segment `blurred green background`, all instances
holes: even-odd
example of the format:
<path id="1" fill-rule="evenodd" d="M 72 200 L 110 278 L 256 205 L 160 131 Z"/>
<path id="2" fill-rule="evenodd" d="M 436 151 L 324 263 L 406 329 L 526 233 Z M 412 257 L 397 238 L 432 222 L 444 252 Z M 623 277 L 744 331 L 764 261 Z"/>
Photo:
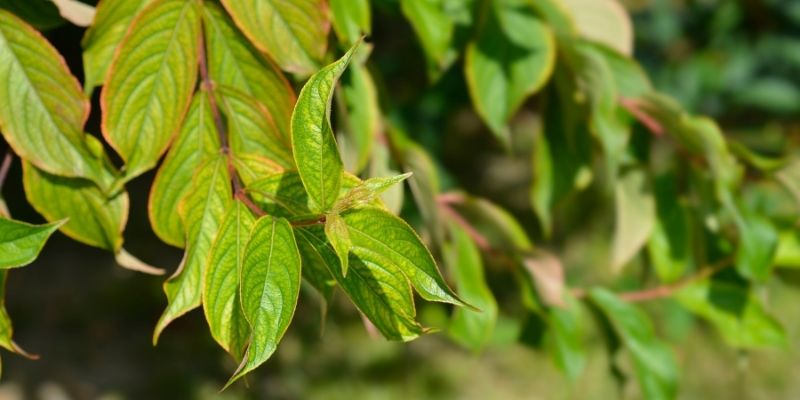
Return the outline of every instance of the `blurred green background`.
<path id="1" fill-rule="evenodd" d="M 444 332 L 429 335 L 409 344 L 391 343 L 367 334 L 357 313 L 340 292 L 322 324 L 320 304 L 311 291 L 303 291 L 295 320 L 274 358 L 248 378 L 249 388 L 239 384 L 221 394 L 217 392 L 236 366 L 209 336 L 201 312 L 194 312 L 172 324 L 155 349 L 150 343 L 152 329 L 165 304 L 160 278 L 140 275 L 116 267 L 111 256 L 56 235 L 35 264 L 10 274 L 7 301 L 18 344 L 42 357 L 38 362 L 3 353 L 3 379 L 0 385 L 0 399 L 257 399 L 595 399 L 638 398 L 636 383 L 621 380 L 612 373 L 600 333 L 588 334 L 588 369 L 573 385 L 553 365 L 534 338 L 517 339 L 530 330 L 516 322 L 521 314 L 509 274 L 489 263 L 488 277 L 503 311 L 492 345 L 481 354 L 472 354 L 449 341 Z M 758 149 L 764 155 L 779 154 L 786 143 L 800 140 L 800 0 L 625 0 L 635 22 L 637 58 L 650 74 L 657 88 L 677 98 L 689 110 L 714 116 L 731 136 Z M 535 239 L 538 227 L 528 204 L 531 138 L 537 127 L 535 115 L 523 112 L 515 128 L 514 151 L 504 153 L 472 112 L 460 65 L 455 65 L 433 86 L 428 85 L 421 51 L 395 0 L 376 2 L 372 60 L 383 74 L 383 84 L 398 117 L 413 136 L 430 150 L 450 174 L 446 182 L 503 204 L 522 220 Z M 769 286 L 768 308 L 783 323 L 793 346 L 787 349 L 743 352 L 724 346 L 713 329 L 698 322 L 666 300 L 647 304 L 661 335 L 674 345 L 681 368 L 680 399 L 800 399 L 800 351 L 796 347 L 800 324 L 795 305 L 800 303 L 799 277 L 784 273 Z M 585 220 L 577 207 L 571 219 L 584 225 L 581 235 L 553 245 L 563 254 L 572 284 L 602 280 L 591 260 L 605 260 L 609 212 Z M 152 173 L 130 184 L 132 210 L 126 236 L 128 250 L 152 264 L 172 268 L 180 261 L 181 252 L 158 242 L 148 225 L 145 209 Z M 82 77 L 79 54 L 82 29 L 61 24 L 46 35 L 68 59 L 72 72 Z M 5 193 L 14 217 L 30 221 L 42 220 L 25 203 L 21 190 L 19 165 L 14 165 Z M 418 302 L 423 323 L 443 327 L 449 308 Z M 87 130 L 99 132 L 96 112 Z M 414 210 L 406 207 L 413 221 Z"/>

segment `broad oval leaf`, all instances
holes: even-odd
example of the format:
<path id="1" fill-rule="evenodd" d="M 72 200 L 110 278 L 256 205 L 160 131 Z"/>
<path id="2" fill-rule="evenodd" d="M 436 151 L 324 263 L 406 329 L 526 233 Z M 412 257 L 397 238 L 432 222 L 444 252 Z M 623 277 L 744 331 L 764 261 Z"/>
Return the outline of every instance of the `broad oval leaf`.
<path id="1" fill-rule="evenodd" d="M 202 282 L 209 260 L 208 255 L 226 212 L 231 206 L 233 200 L 225 156 L 220 155 L 200 166 L 193 176 L 191 194 L 183 199 L 179 206 L 179 211 L 186 230 L 186 249 L 180 265 L 173 275 L 163 284 L 168 301 L 167 307 L 157 323 L 153 338 L 155 344 L 164 328 L 175 319 L 201 305 Z"/>
<path id="2" fill-rule="evenodd" d="M 628 172 L 618 180 L 615 191 L 616 218 L 612 249 L 612 271 L 619 272 L 632 259 L 647 242 L 655 224 L 656 218 L 655 202 L 648 179 L 644 171 L 637 169 Z"/>
<path id="3" fill-rule="evenodd" d="M 201 20 L 197 2 L 181 0 L 160 0 L 145 8 L 135 20 L 116 52 L 101 97 L 103 113 L 102 130 L 107 141 L 126 162 L 125 177 L 131 179 L 152 168 L 167 148 L 172 138 L 177 132 L 190 103 L 197 77 L 199 38 Z"/>
<path id="4" fill-rule="evenodd" d="M 339 60 L 327 66 L 311 77 L 301 91 L 292 118 L 291 126 L 292 134 L 292 150 L 297 168 L 313 206 L 313 210 L 319 212 L 328 211 L 338 197 L 342 178 L 343 166 L 330 123 L 330 107 L 336 82 L 346 68 L 358 45 L 352 48 Z"/>
<path id="5" fill-rule="evenodd" d="M 476 38 L 467 48 L 465 64 L 465 72 L 471 97 L 477 111 L 503 145 L 508 145 L 510 138 L 507 123 L 514 115 L 525 100 L 541 88 L 552 73 L 556 53 L 553 33 L 535 14 L 529 3 L 511 0 L 495 0 L 485 9 L 484 22 Z"/>
<path id="6" fill-rule="evenodd" d="M 270 55 L 284 70 L 304 75 L 313 73 L 323 61 L 327 46 L 327 36 L 331 26 L 328 17 L 328 4 L 323 0 L 295 0 L 291 1 L 273 0 L 221 0 L 224 6 L 237 24 L 256 46 Z"/>
<path id="7" fill-rule="evenodd" d="M 42 225 L 33 225 L 0 217 L 0 269 L 5 269 L 21 267 L 29 264 L 34 261 L 42 249 L 48 238 L 62 225 L 67 221 L 64 220 Z"/>
<path id="8" fill-rule="evenodd" d="M 150 192 L 148 204 L 148 213 L 152 229 L 162 241 L 177 247 L 183 247 L 185 243 L 185 230 L 178 212 L 179 203 L 188 193 L 192 184 L 192 177 L 196 169 L 206 161 L 219 153 L 219 140 L 211 113 L 206 90 L 200 90 L 195 96 L 189 111 L 178 135 L 156 175 Z"/>
<path id="9" fill-rule="evenodd" d="M 416 314 L 413 295 L 408 281 L 394 265 L 379 265 L 351 255 L 349 272 L 346 278 L 342 275 L 337 255 L 326 241 L 322 226 L 312 226 L 296 229 L 304 261 L 308 259 L 324 265 L 354 304 L 374 325 L 387 339 L 409 341 L 426 332 L 414 319 Z"/>
<path id="10" fill-rule="evenodd" d="M 382 209 L 367 207 L 342 214 L 347 225 L 352 243 L 351 252 L 363 260 L 384 267 L 392 265 L 403 273 L 424 299 L 431 301 L 437 301 L 460 305 L 466 305 L 448 286 L 441 275 L 431 254 L 411 227 L 400 218 Z"/>
<path id="11" fill-rule="evenodd" d="M 253 97 L 231 88 L 219 87 L 214 90 L 218 95 L 220 105 L 224 111 L 228 125 L 228 131 L 231 149 L 234 154 L 256 154 L 267 158 L 286 168 L 291 168 L 293 164 L 289 141 L 280 134 L 268 110 Z"/>
<path id="12" fill-rule="evenodd" d="M 633 24 L 623 5 L 617 0 L 559 0 L 571 16 L 580 35 L 587 39 L 602 43 L 630 57 L 633 51 Z"/>
<path id="13" fill-rule="evenodd" d="M 228 383 L 229 384 L 251 371 L 263 363 L 271 356 L 288 327 L 293 317 L 299 294 L 301 279 L 301 260 L 291 225 L 285 219 L 263 216 L 254 224 L 245 251 L 241 272 L 241 303 L 244 314 L 252 329 L 249 345 L 243 363 Z"/>
<path id="14" fill-rule="evenodd" d="M 213 81 L 220 85 L 234 88 L 246 94 L 254 97 L 267 108 L 283 138 L 288 142 L 290 138 L 290 120 L 296 98 L 293 88 L 278 68 L 251 45 L 249 41 L 241 34 L 225 12 L 213 3 L 204 2 L 204 19 L 209 75 Z"/>
<path id="15" fill-rule="evenodd" d="M 242 311 L 241 306 L 239 278 L 245 249 L 255 218 L 241 201 L 235 201 L 227 211 L 212 246 L 208 257 L 209 261 L 205 274 L 203 293 L 203 308 L 213 338 L 238 361 L 242 359 L 250 333 L 250 329 Z"/>
<path id="16" fill-rule="evenodd" d="M 125 35 L 132 21 L 139 12 L 154 0 L 102 0 L 98 4 L 94 21 L 84 35 L 82 42 L 83 51 L 84 78 L 85 92 L 90 93 L 94 87 L 102 85 L 109 67 L 114 57 L 114 53 Z"/>
<path id="17" fill-rule="evenodd" d="M 621 300 L 612 293 L 603 288 L 595 288 L 590 291 L 590 298 L 600 309 L 613 326 L 625 346 L 631 354 L 644 399 L 670 399 L 675 398 L 677 391 L 678 368 L 673 351 L 656 337 L 650 320 L 644 312 L 636 307 Z"/>
<path id="18" fill-rule="evenodd" d="M 120 251 L 123 241 L 122 234 L 128 218 L 129 200 L 127 192 L 123 191 L 109 198 L 92 182 L 81 178 L 67 178 L 50 174 L 39 169 L 27 162 L 23 162 L 23 182 L 28 202 L 49 221 L 58 221 L 68 218 L 67 222 L 59 228 L 62 232 L 73 239 L 88 245 L 115 252 Z"/>
<path id="19" fill-rule="evenodd" d="M 273 161 L 259 155 L 247 154 L 238 154 L 233 156 L 232 162 L 244 186 L 248 187 L 254 182 L 267 177 L 284 172 L 284 168 Z"/>
<path id="20" fill-rule="evenodd" d="M 39 33 L 9 12 L 0 9 L 0 81 L 6 82 L 0 86 L 0 130 L 6 140 L 18 155 L 48 173 L 65 176 L 89 178 L 105 188 L 110 186 L 113 175 L 103 167 L 101 159 L 94 156 L 87 146 L 84 138 L 83 127 L 89 112 L 89 102 L 76 79 L 71 75 L 64 60 L 57 52 Z"/>

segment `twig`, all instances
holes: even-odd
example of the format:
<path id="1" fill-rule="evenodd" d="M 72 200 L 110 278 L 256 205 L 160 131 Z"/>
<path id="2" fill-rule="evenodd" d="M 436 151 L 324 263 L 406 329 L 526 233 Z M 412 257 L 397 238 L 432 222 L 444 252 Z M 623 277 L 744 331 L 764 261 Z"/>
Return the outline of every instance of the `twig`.
<path id="1" fill-rule="evenodd" d="M 621 97 L 620 96 L 619 103 L 627 110 L 652 133 L 656 136 L 662 136 L 664 133 L 664 129 L 662 125 L 643 111 L 641 109 L 637 100 Z"/>
<path id="2" fill-rule="evenodd" d="M 12 162 L 14 153 L 9 149 L 6 153 L 3 159 L 2 164 L 0 164 L 0 190 L 1 192 L 10 169 Z"/>

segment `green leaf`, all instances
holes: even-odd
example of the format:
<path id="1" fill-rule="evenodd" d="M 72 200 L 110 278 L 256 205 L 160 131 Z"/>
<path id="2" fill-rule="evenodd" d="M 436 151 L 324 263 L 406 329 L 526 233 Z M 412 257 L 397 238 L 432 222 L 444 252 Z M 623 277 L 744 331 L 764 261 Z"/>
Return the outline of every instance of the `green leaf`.
<path id="1" fill-rule="evenodd" d="M 290 120 L 296 98 L 293 88 L 276 66 L 251 45 L 249 41 L 238 30 L 225 12 L 213 3 L 203 2 L 209 76 L 217 84 L 233 88 L 254 97 L 266 107 L 281 135 L 288 142 L 290 138 Z"/>
<path id="2" fill-rule="evenodd" d="M 552 73 L 556 54 L 553 33 L 535 14 L 527 2 L 512 0 L 497 0 L 489 2 L 484 9 L 483 24 L 480 28 L 476 39 L 467 48 L 465 70 L 469 91 L 476 110 L 502 144 L 508 145 L 510 138 L 507 123 L 515 114 L 524 101 L 542 87 Z"/>
<path id="3" fill-rule="evenodd" d="M 273 161 L 258 155 L 248 154 L 240 154 L 238 155 L 233 155 L 233 163 L 235 168 L 245 187 L 249 187 L 254 182 L 263 178 L 284 172 L 284 168 Z"/>
<path id="4" fill-rule="evenodd" d="M 334 30 L 341 41 L 348 45 L 352 45 L 356 43 L 362 35 L 371 33 L 371 14 L 368 0 L 329 0 Z"/>
<path id="5" fill-rule="evenodd" d="M 301 261 L 292 228 L 285 219 L 266 216 L 258 219 L 252 229 L 251 235 L 246 247 L 241 272 L 241 303 L 244 314 L 252 329 L 249 346 L 246 352 L 246 358 L 226 386 L 248 373 L 263 363 L 271 356 L 288 327 L 293 317 L 298 298 L 301 280 Z"/>
<path id="6" fill-rule="evenodd" d="M 387 177 L 380 177 L 370 178 L 351 189 L 333 206 L 333 211 L 339 213 L 354 208 L 362 207 L 375 202 L 379 195 L 385 191 L 410 177 L 412 173 L 408 173 Z"/>
<path id="7" fill-rule="evenodd" d="M 657 177 L 653 185 L 656 197 L 657 215 L 647 246 L 649 258 L 660 280 L 666 282 L 675 282 L 688 270 L 694 265 L 694 258 L 692 252 L 692 239 L 693 235 L 690 224 L 690 211 L 678 194 L 676 178 L 672 173 Z"/>
<path id="8" fill-rule="evenodd" d="M 348 68 L 348 73 L 344 75 L 341 96 L 344 101 L 347 112 L 344 130 L 346 141 L 340 141 L 344 155 L 353 153 L 354 157 L 343 157 L 346 169 L 351 172 L 357 173 L 364 169 L 373 151 L 375 139 L 380 133 L 382 116 L 379 108 L 377 90 L 368 69 L 363 65 L 355 63 Z M 348 152 L 348 147 L 352 148 Z"/>
<path id="9" fill-rule="evenodd" d="M 42 225 L 33 225 L 0 217 L 0 269 L 5 269 L 21 267 L 29 264 L 34 261 L 42 249 L 48 238 L 61 226 L 67 221 L 64 220 Z"/>
<path id="10" fill-rule="evenodd" d="M 338 214 L 329 214 L 326 216 L 325 229 L 325 233 L 328 240 L 331 244 L 339 259 L 342 270 L 342 275 L 347 277 L 349 254 L 352 245 L 347 226 L 343 218 Z"/>
<path id="11" fill-rule="evenodd" d="M 400 174 L 390 166 L 391 158 L 387 144 L 379 143 L 375 145 L 371 155 L 370 166 L 368 170 L 368 177 L 394 176 Z M 389 188 L 380 195 L 382 201 L 390 212 L 396 215 L 400 213 L 404 199 L 404 189 L 402 185 L 396 185 Z"/>
<path id="12" fill-rule="evenodd" d="M 375 326 L 387 339 L 409 341 L 426 332 L 414 319 L 416 314 L 411 288 L 407 280 L 393 264 L 376 264 L 351 255 L 349 272 L 346 278 L 342 275 L 337 256 L 326 242 L 322 226 L 302 227 L 296 230 L 303 254 L 304 260 L 311 259 L 324 265 L 355 305 Z"/>
<path id="13" fill-rule="evenodd" d="M 84 90 L 89 94 L 93 88 L 103 84 L 106 74 L 114 57 L 114 53 L 123 39 L 133 20 L 145 6 L 149 5 L 154 0 L 102 0 L 98 4 L 94 21 L 84 35 L 82 42 L 84 73 Z"/>
<path id="14" fill-rule="evenodd" d="M 781 231 L 778 236 L 778 244 L 773 262 L 776 267 L 793 268 L 800 268 L 800 233 L 793 230 Z"/>
<path id="15" fill-rule="evenodd" d="M 585 348 L 583 344 L 583 337 L 584 327 L 581 323 L 582 315 L 580 304 L 574 297 L 566 295 L 564 307 L 553 307 L 548 309 L 546 319 L 549 329 L 548 334 L 545 340 L 557 367 L 563 371 L 573 381 L 577 380 L 584 369 L 586 364 Z"/>
<path id="16" fill-rule="evenodd" d="M 201 305 L 202 282 L 209 260 L 209 252 L 227 210 L 231 208 L 233 201 L 230 180 L 224 155 L 219 155 L 198 168 L 192 179 L 192 188 L 189 195 L 182 200 L 179 206 L 179 212 L 186 230 L 186 249 L 180 265 L 173 275 L 163 284 L 168 301 L 168 305 L 158 322 L 154 331 L 153 342 L 157 343 L 160 334 L 170 322 Z"/>
<path id="17" fill-rule="evenodd" d="M 322 250 L 318 251 L 311 241 L 305 239 L 306 232 L 301 229 L 296 229 L 295 232 L 298 248 L 302 259 L 302 273 L 303 277 L 314 289 L 318 291 L 323 302 L 323 313 L 327 312 L 327 307 L 333 297 L 336 281 L 329 270 L 331 268 L 337 268 L 341 277 L 341 270 L 339 265 L 337 256 L 326 242 L 324 232 L 320 227 L 319 231 L 321 235 L 319 239 L 320 245 L 326 247 Z M 328 256 L 332 257 L 332 263 Z"/>
<path id="18" fill-rule="evenodd" d="M 533 245 L 525 230 L 511 213 L 492 202 L 486 199 L 451 192 L 444 195 L 458 200 L 452 204 L 457 210 L 488 242 L 489 247 L 506 251 L 524 253 L 533 249 Z"/>
<path id="19" fill-rule="evenodd" d="M 441 191 L 441 185 L 436 164 L 426 150 L 412 141 L 402 149 L 402 162 L 404 170 L 408 173 L 413 173 L 414 178 L 408 182 L 413 197 L 425 224 L 431 235 L 434 243 L 443 243 L 444 233 L 444 225 L 438 203 L 438 197 Z"/>
<path id="20" fill-rule="evenodd" d="M 0 81 L 9 83 L 0 85 L 0 130 L 8 143 L 20 157 L 49 173 L 57 175 L 86 178 L 94 181 L 105 188 L 109 188 L 114 174 L 104 168 L 101 158 L 93 156 L 85 142 L 83 127 L 89 112 L 89 102 L 61 56 L 38 32 L 10 13 L 0 10 Z"/>
<path id="21" fill-rule="evenodd" d="M 739 243 L 735 256 L 735 264 L 737 271 L 747 278 L 763 282 L 770 278 L 773 265 L 773 260 L 778 244 L 778 232 L 772 223 L 766 218 L 742 207 L 735 211 L 728 206 L 728 212 L 732 214 L 739 233 Z"/>
<path id="22" fill-rule="evenodd" d="M 351 252 L 361 259 L 381 266 L 392 265 L 403 273 L 424 299 L 431 301 L 437 301 L 460 305 L 466 305 L 447 285 L 441 275 L 431 254 L 411 227 L 401 219 L 380 208 L 360 208 L 342 215 L 349 230 L 352 243 Z"/>
<path id="23" fill-rule="evenodd" d="M 276 127 L 268 110 L 254 98 L 232 88 L 218 87 L 214 90 L 219 96 L 221 106 L 227 119 L 230 144 L 233 154 L 253 154 L 262 156 L 277 163 L 283 167 L 290 169 L 293 165 L 293 159 L 290 150 L 289 140 L 283 137 Z"/>
<path id="24" fill-rule="evenodd" d="M 450 335 L 456 341 L 475 352 L 482 350 L 490 340 L 495 328 L 498 311 L 497 303 L 485 280 L 484 269 L 480 252 L 478 248 L 464 229 L 452 222 L 450 226 L 451 241 L 445 244 L 443 251 L 445 261 L 456 283 L 456 287 L 465 300 L 475 306 L 477 310 L 460 307 L 455 309 L 449 328 Z"/>
<path id="25" fill-rule="evenodd" d="M 173 0 L 160 0 L 145 8 L 134 22 L 116 52 L 101 96 L 103 134 L 107 141 L 126 162 L 125 177 L 129 180 L 154 167 L 178 130 L 191 101 L 197 78 L 198 54 L 200 30 L 200 14 L 197 1 Z"/>
<path id="26" fill-rule="evenodd" d="M 0 0 L 0 9 L 7 10 L 29 23 L 38 30 L 44 31 L 56 28 L 64 24 L 64 20 L 60 15 L 59 10 L 51 0 L 28 0 L 24 1 L 14 0 Z"/>
<path id="27" fill-rule="evenodd" d="M 730 346 L 739 348 L 784 347 L 788 345 L 786 334 L 778 322 L 766 312 L 758 299 L 745 288 L 730 283 L 704 280 L 684 287 L 675 293 L 675 298 L 681 305 L 711 322 L 716 326 L 724 341 Z"/>
<path id="28" fill-rule="evenodd" d="M 240 291 L 240 275 L 245 249 L 255 218 L 241 201 L 235 201 L 226 212 L 225 216 L 210 250 L 208 265 L 205 272 L 203 294 L 203 308 L 212 336 L 235 360 L 241 360 L 250 334 L 250 329 L 241 308 Z"/>
<path id="29" fill-rule="evenodd" d="M 60 221 L 66 218 L 70 219 L 59 228 L 64 234 L 82 243 L 114 252 L 120 251 L 123 241 L 122 234 L 128 218 L 129 200 L 127 192 L 121 191 L 109 199 L 93 182 L 84 179 L 60 177 L 40 170 L 27 162 L 23 162 L 23 182 L 28 202 L 49 221 Z"/>
<path id="30" fill-rule="evenodd" d="M 625 8 L 616 0 L 559 0 L 572 17 L 580 35 L 584 38 L 604 44 L 628 56 L 632 55 L 633 49 L 633 24 Z"/>
<path id="31" fill-rule="evenodd" d="M 212 116 L 206 90 L 200 90 L 195 96 L 179 133 L 154 179 L 149 198 L 148 213 L 152 229 L 162 241 L 177 247 L 185 246 L 185 230 L 178 212 L 178 207 L 181 201 L 191 191 L 192 177 L 196 169 L 206 161 L 219 153 L 220 144 Z"/>
<path id="32" fill-rule="evenodd" d="M 656 220 L 655 202 L 648 179 L 645 172 L 639 169 L 635 169 L 628 172 L 619 179 L 615 189 L 615 200 L 616 218 L 612 249 L 612 270 L 617 273 L 632 259 L 647 242 L 655 224 Z"/>
<path id="33" fill-rule="evenodd" d="M 611 322 L 631 356 L 641 388 L 643 398 L 652 399 L 672 399 L 676 397 L 677 389 L 678 367 L 672 350 L 656 337 L 650 320 L 644 312 L 632 305 L 622 301 L 609 291 L 601 288 L 595 288 L 590 291 L 591 299 Z"/>
<path id="34" fill-rule="evenodd" d="M 7 269 L 0 272 L 0 346 L 10 351 L 21 355 L 30 359 L 37 359 L 38 356 L 29 354 L 21 348 L 12 340 L 13 330 L 10 318 L 6 309 L 5 303 L 6 285 L 8 273 Z"/>
<path id="35" fill-rule="evenodd" d="M 454 21 L 448 16 L 444 8 L 444 0 L 400 0 L 401 10 L 411 24 L 422 45 L 428 64 L 429 75 L 433 78 L 438 77 L 439 72 L 446 69 L 455 61 L 457 54 L 451 47 L 455 29 Z"/>
<path id="36" fill-rule="evenodd" d="M 326 52 L 328 32 L 330 28 L 327 13 L 327 4 L 322 0 L 296 0 L 289 2 L 274 0 L 221 0 L 224 6 L 237 24 L 252 42 L 261 50 L 269 54 L 282 69 L 303 75 L 310 75 L 321 65 Z"/>
<path id="37" fill-rule="evenodd" d="M 327 66 L 311 77 L 301 91 L 292 118 L 292 149 L 298 170 L 313 205 L 313 211 L 323 212 L 329 210 L 338 197 L 341 184 L 343 166 L 330 123 L 330 106 L 336 82 L 347 66 L 358 45 L 356 45 L 339 60 Z"/>

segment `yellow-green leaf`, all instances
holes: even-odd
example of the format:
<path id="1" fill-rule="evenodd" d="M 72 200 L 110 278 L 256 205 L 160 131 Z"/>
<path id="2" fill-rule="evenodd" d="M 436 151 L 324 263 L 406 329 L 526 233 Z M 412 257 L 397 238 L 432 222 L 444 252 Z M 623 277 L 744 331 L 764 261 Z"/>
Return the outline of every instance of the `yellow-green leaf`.
<path id="1" fill-rule="evenodd" d="M 656 218 L 655 202 L 648 179 L 644 171 L 637 169 L 628 172 L 618 180 L 615 191 L 616 218 L 612 249 L 612 271 L 619 272 L 631 260 L 647 242 L 655 224 Z"/>
<path id="2" fill-rule="evenodd" d="M 250 332 L 249 326 L 241 309 L 239 278 L 245 249 L 255 218 L 241 201 L 235 201 L 227 211 L 211 248 L 204 281 L 203 298 L 203 308 L 212 335 L 219 344 L 238 361 L 242 359 Z"/>
<path id="3" fill-rule="evenodd" d="M 76 79 L 71 75 L 63 59 L 51 45 L 36 31 L 11 13 L 0 9 L 0 81 L 4 82 L 0 87 L 0 130 L 8 143 L 19 156 L 48 173 L 65 176 L 87 178 L 108 189 L 113 179 L 113 174 L 104 168 L 101 158 L 94 156 L 85 143 L 83 127 L 89 112 L 89 102 Z"/>
<path id="4" fill-rule="evenodd" d="M 148 209 L 151 226 L 158 237 L 165 242 L 177 247 L 183 247 L 185 243 L 185 229 L 178 213 L 179 203 L 186 195 L 191 187 L 193 174 L 197 168 L 210 158 L 219 153 L 219 140 L 211 113 L 206 90 L 201 90 L 196 94 L 189 111 L 178 135 L 156 175 L 150 193 Z"/>
<path id="5" fill-rule="evenodd" d="M 346 277 L 349 265 L 349 253 L 352 245 L 346 223 L 339 214 L 327 214 L 324 230 L 327 237 L 339 259 L 342 270 L 342 275 Z"/>
<path id="6" fill-rule="evenodd" d="M 615 49 L 621 53 L 630 56 L 633 50 L 633 24 L 623 5 L 617 0 L 559 0 L 561 4 L 571 16 L 580 35 L 584 38 L 598 42 Z"/>
<path id="7" fill-rule="evenodd" d="M 301 280 L 301 260 L 291 225 L 285 219 L 266 216 L 258 220 L 253 227 L 246 247 L 241 272 L 241 301 L 243 312 L 252 330 L 245 358 L 240 367 L 228 383 L 228 385 L 265 362 L 273 353 L 292 320 L 297 302 Z"/>
<path id="8" fill-rule="evenodd" d="M 179 207 L 179 212 L 186 230 L 186 248 L 183 260 L 177 270 L 163 285 L 168 301 L 167 307 L 156 325 L 153 340 L 156 343 L 162 331 L 170 322 L 200 305 L 204 274 L 208 264 L 210 250 L 226 212 L 230 208 L 233 201 L 225 157 L 221 155 L 201 165 L 193 176 L 191 194 L 183 199 Z"/>
<path id="9" fill-rule="evenodd" d="M 303 75 L 311 74 L 322 64 L 327 46 L 327 37 L 330 26 L 328 19 L 328 4 L 323 0 L 295 0 L 291 1 L 273 0 L 222 0 L 223 4 L 239 27 L 258 48 L 267 53 L 285 70 Z"/>
<path id="10" fill-rule="evenodd" d="M 344 128 L 346 141 L 341 143 L 343 155 L 352 154 L 352 157 L 343 157 L 346 170 L 358 174 L 366 165 L 373 150 L 375 139 L 380 134 L 381 122 L 381 116 L 376 87 L 368 70 L 363 64 L 353 64 L 343 78 L 342 92 L 340 92 L 346 106 L 347 112 Z"/>
<path id="11" fill-rule="evenodd" d="M 363 34 L 370 34 L 371 30 L 371 17 L 369 0 L 329 0 L 331 11 L 333 26 L 340 41 L 348 45 L 355 44 Z"/>
<path id="12" fill-rule="evenodd" d="M 23 162 L 23 182 L 28 202 L 49 221 L 53 222 L 69 218 L 68 222 L 61 226 L 60 230 L 68 236 L 80 242 L 117 253 L 123 242 L 122 233 L 127 221 L 129 205 L 128 193 L 122 190 L 109 199 L 93 182 L 79 178 L 69 178 L 52 175 L 37 168 L 27 162 Z"/>
<path id="13" fill-rule="evenodd" d="M 215 91 L 219 96 L 221 106 L 224 111 L 228 124 L 228 131 L 231 149 L 234 154 L 253 154 L 262 156 L 275 162 L 285 168 L 291 168 L 293 164 L 289 140 L 281 135 L 273 121 L 272 117 L 267 109 L 253 97 L 232 88 L 218 87 Z"/>
<path id="14" fill-rule="evenodd" d="M 66 222 L 64 220 L 42 225 L 33 225 L 0 217 L 0 269 L 5 269 L 21 267 L 29 264 L 34 261 L 42 249 L 48 238 L 62 225 Z"/>
<path id="15" fill-rule="evenodd" d="M 126 179 L 131 179 L 154 167 L 178 130 L 190 103 L 197 78 L 198 55 L 200 28 L 200 14 L 197 0 L 160 0 L 145 8 L 135 20 L 116 53 L 102 93 L 101 102 L 103 113 L 103 133 L 106 139 L 126 163 L 125 173 Z"/>
<path id="16" fill-rule="evenodd" d="M 213 3 L 204 2 L 204 18 L 209 74 L 212 80 L 219 84 L 237 89 L 246 94 L 254 97 L 267 108 L 283 138 L 288 142 L 290 138 L 290 120 L 296 97 L 293 89 L 280 70 L 257 50 L 250 43 L 239 31 L 225 12 Z"/>
<path id="17" fill-rule="evenodd" d="M 297 168 L 315 211 L 322 212 L 329 210 L 338 197 L 342 178 L 343 166 L 330 123 L 330 106 L 336 82 L 346 68 L 358 44 L 339 60 L 327 66 L 312 76 L 302 89 L 292 117 L 292 148 Z"/>
<path id="18" fill-rule="evenodd" d="M 90 93 L 93 88 L 102 84 L 115 52 L 136 15 L 154 0 L 102 0 L 98 4 L 94 21 L 84 35 L 82 42 L 83 51 L 84 78 L 85 92 Z"/>

